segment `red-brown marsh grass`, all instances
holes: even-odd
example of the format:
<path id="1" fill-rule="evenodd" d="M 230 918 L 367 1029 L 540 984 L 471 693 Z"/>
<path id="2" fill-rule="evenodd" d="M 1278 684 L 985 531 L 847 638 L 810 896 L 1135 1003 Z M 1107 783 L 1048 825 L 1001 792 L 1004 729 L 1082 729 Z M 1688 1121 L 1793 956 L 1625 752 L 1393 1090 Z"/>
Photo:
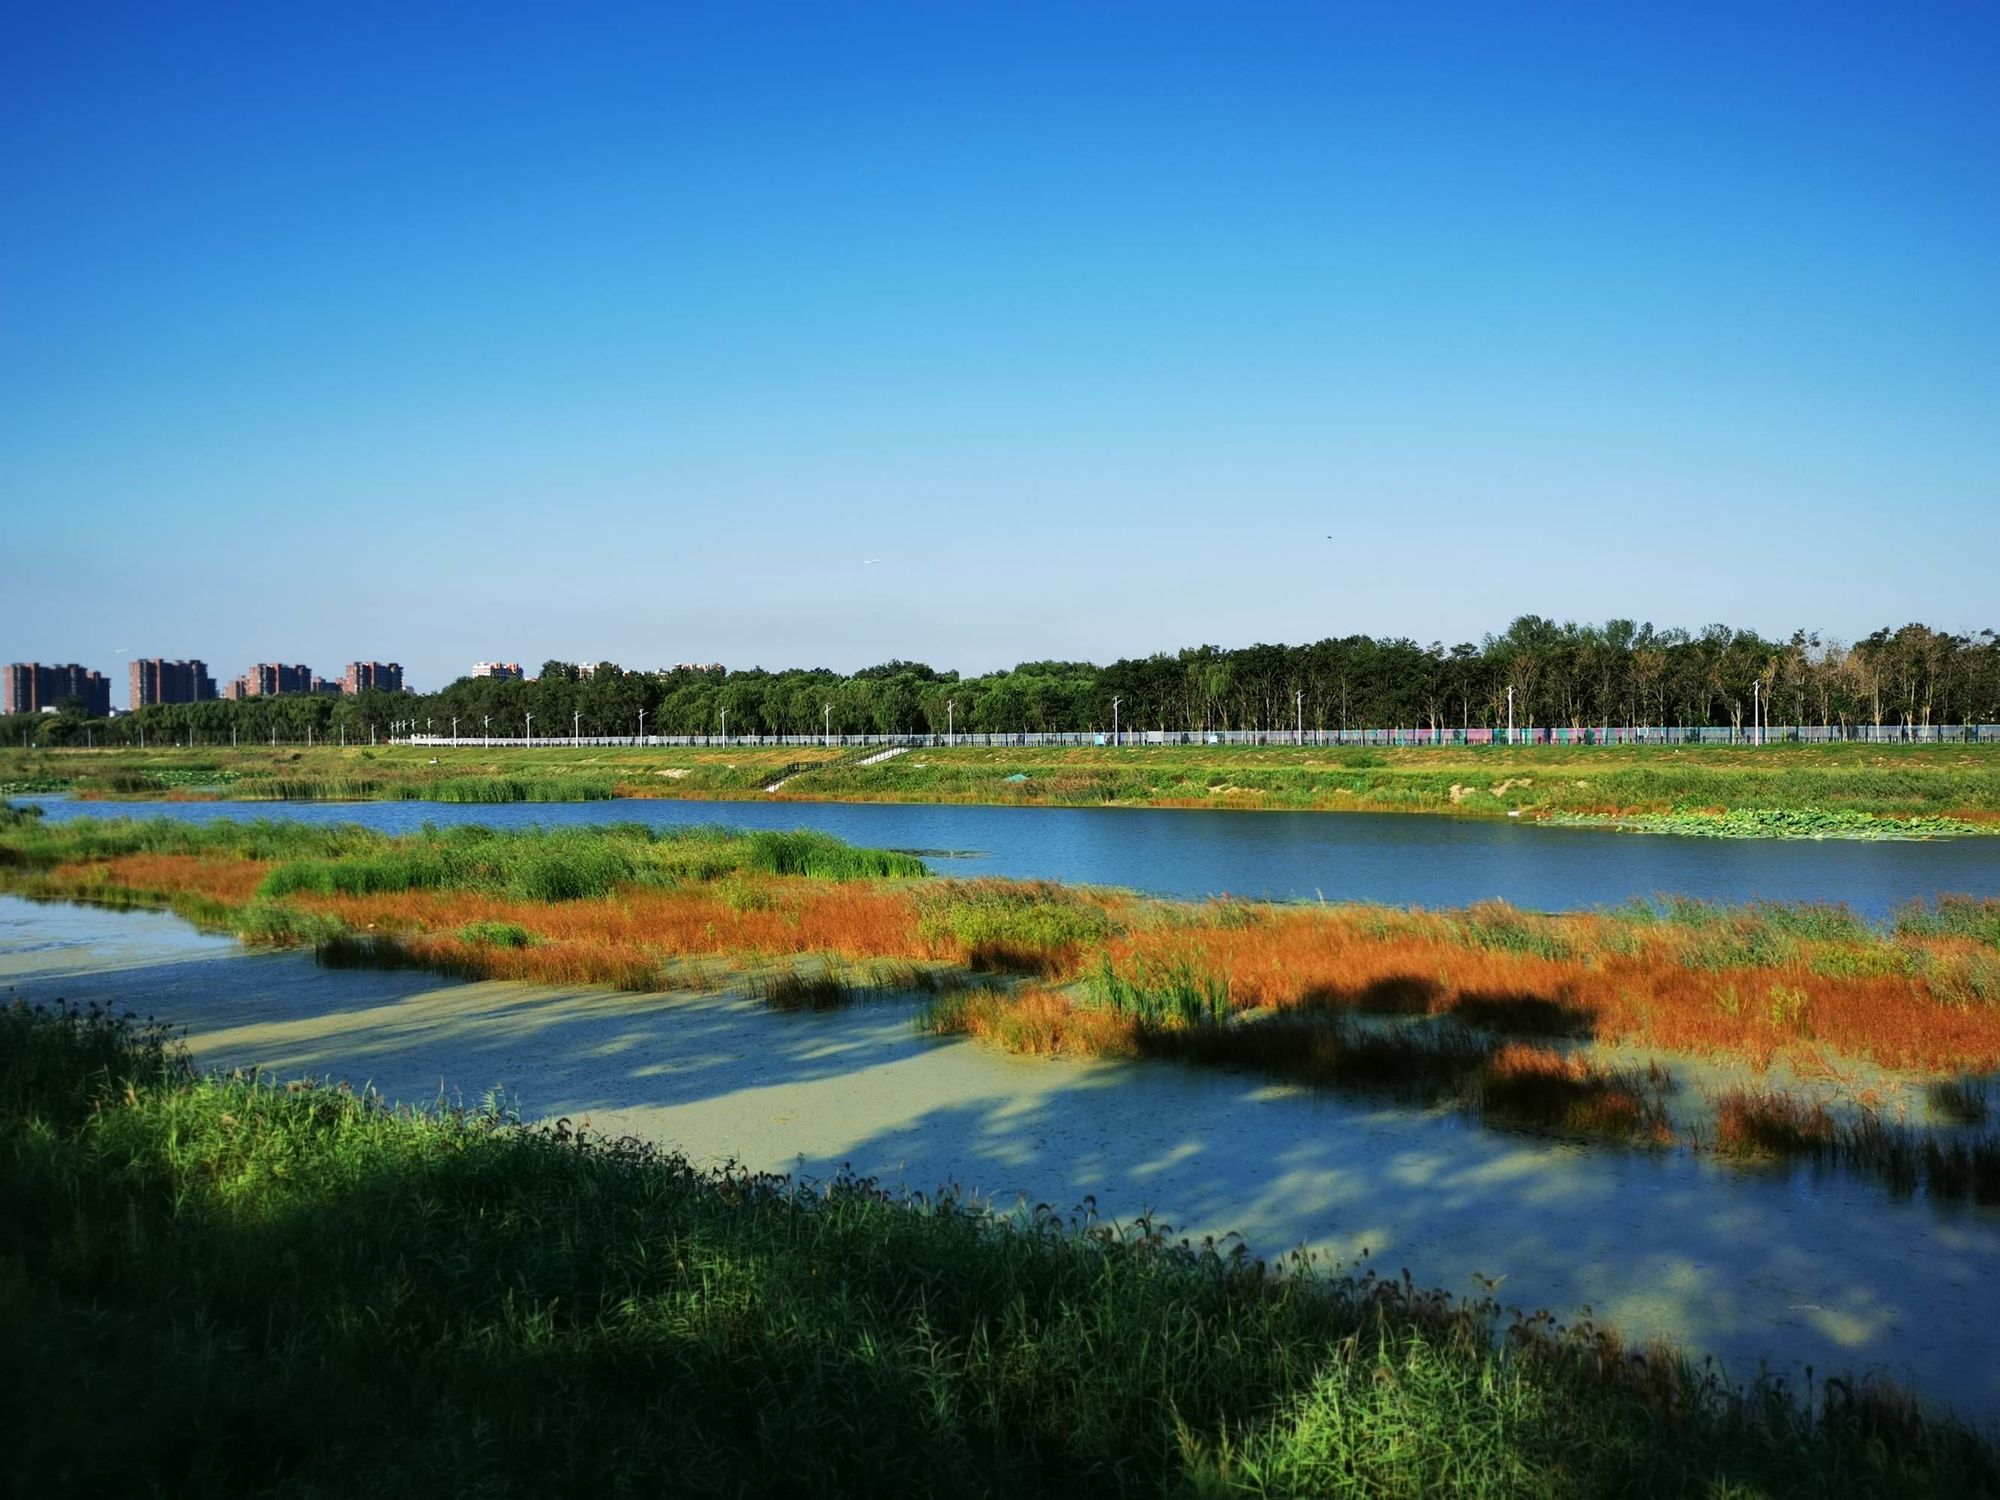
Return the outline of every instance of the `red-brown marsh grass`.
<path id="1" fill-rule="evenodd" d="M 1488 1060 L 1478 1079 L 1476 1103 L 1483 1118 L 1539 1129 L 1653 1145 L 1670 1145 L 1673 1139 L 1661 1097 L 1669 1085 L 1665 1074 L 1656 1068 L 1645 1071 L 1608 1069 L 1581 1055 L 1516 1042 L 1502 1047 Z"/>
<path id="2" fill-rule="evenodd" d="M 810 974 L 793 971 L 769 977 L 759 983 L 758 991 L 764 1003 L 778 1010 L 824 1011 L 842 1008 L 852 1003 L 856 993 L 855 988 L 843 977 L 829 971 Z"/>
<path id="3" fill-rule="evenodd" d="M 1695 904 L 1545 917 L 1493 903 L 1454 913 L 1363 907 L 1274 907 L 1234 902 L 1179 905 L 1033 882 L 831 880 L 740 871 L 721 879 L 615 888 L 609 896 L 547 901 L 465 890 L 420 889 L 351 896 L 299 889 L 269 905 L 312 913 L 364 933 L 415 942 L 453 973 L 637 985 L 682 959 L 756 960 L 811 953 L 846 959 L 950 964 L 971 971 L 1060 983 L 1090 968 L 1142 987 L 1147 974 L 1175 970 L 1220 994 L 1228 1013 L 1310 1011 L 1450 1019 L 1487 1034 L 1514 1039 L 1587 1038 L 1668 1052 L 1741 1058 L 1761 1069 L 1780 1057 L 1840 1056 L 1932 1075 L 1982 1074 L 2000 1067 L 2000 921 L 1993 904 L 1965 901 L 1904 915 L 1892 934 L 1875 933 L 1838 908 L 1711 908 Z M 11 871 L 9 884 L 28 893 L 96 900 L 125 893 L 182 904 L 192 896 L 242 911 L 272 863 L 228 854 L 131 853 Z M 488 923 L 522 928 L 534 941 L 517 947 L 477 939 Z"/>
<path id="4" fill-rule="evenodd" d="M 1102 1007 L 1079 1006 L 1071 995 L 1037 984 L 1011 990 L 984 988 L 949 993 L 930 1003 L 918 1020 L 921 1029 L 933 1035 L 962 1035 L 995 1044 L 1010 1052 L 1036 1056 L 1103 1057 L 1138 1057 L 1137 1026 L 1129 1019 Z"/>
<path id="5" fill-rule="evenodd" d="M 964 945 L 963 962 L 973 973 L 1023 976 L 1044 979 L 1053 979 L 1075 971 L 1077 958 L 1074 948 L 1068 944 L 1055 951 L 1039 950 L 1015 941 L 991 940 Z"/>
<path id="6" fill-rule="evenodd" d="M 191 893 L 233 906 L 248 904 L 269 867 L 266 863 L 229 856 L 134 853 L 101 860 L 61 865 L 38 873 L 32 885 L 37 894 L 69 899 L 90 899 L 109 894 L 167 899 Z"/>
<path id="7" fill-rule="evenodd" d="M 855 882 L 835 885 L 800 877 L 769 877 L 757 885 L 766 900 L 747 904 L 740 893 L 701 883 L 665 889 L 630 887 L 607 899 L 546 903 L 464 892 L 415 891 L 359 896 L 301 894 L 291 899 L 362 930 L 451 932 L 479 922 L 516 924 L 546 945 L 571 944 L 641 949 L 666 957 L 736 954 L 754 957 L 813 952 L 856 958 L 924 959 L 935 955 L 917 933 L 914 903 L 908 890 Z"/>
<path id="8" fill-rule="evenodd" d="M 1197 907 L 1175 921 L 1133 926 L 1105 944 L 1105 957 L 1122 976 L 1167 962 L 1225 978 L 1231 1005 L 1243 1009 L 1302 1007 L 1455 1016 L 1492 1031 L 1520 1036 L 1579 1035 L 1690 1054 L 1734 1056 L 1763 1068 L 1783 1052 L 1822 1049 L 1887 1067 L 1927 1072 L 1985 1072 L 2000 1064 L 2000 1006 L 1968 1001 L 1953 987 L 1972 964 L 1988 957 L 1965 939 L 1813 941 L 1774 931 L 1753 913 L 1740 919 L 1726 914 L 1709 926 L 1591 914 L 1542 917 L 1496 906 L 1449 914 L 1358 908 L 1264 908 L 1247 920 L 1233 906 L 1222 921 Z"/>
<path id="9" fill-rule="evenodd" d="M 1823 1104 L 1807 1101 L 1780 1090 L 1737 1087 L 1722 1091 L 1714 1100 L 1715 1148 L 1721 1154 L 1740 1157 L 1809 1155 L 1827 1150 L 1836 1142 L 1837 1124 Z"/>
<path id="10" fill-rule="evenodd" d="M 1824 1105 L 1773 1089 L 1731 1089 L 1715 1100 L 1715 1150 L 1720 1154 L 1742 1158 L 1806 1159 L 1835 1163 L 1879 1180 L 1893 1192 L 1907 1195 L 1921 1187 L 1936 1199 L 1970 1199 L 1983 1204 L 2000 1203 L 2000 1136 L 1933 1131 L 1895 1123 L 1868 1109 L 1845 1121 L 1837 1119 Z"/>

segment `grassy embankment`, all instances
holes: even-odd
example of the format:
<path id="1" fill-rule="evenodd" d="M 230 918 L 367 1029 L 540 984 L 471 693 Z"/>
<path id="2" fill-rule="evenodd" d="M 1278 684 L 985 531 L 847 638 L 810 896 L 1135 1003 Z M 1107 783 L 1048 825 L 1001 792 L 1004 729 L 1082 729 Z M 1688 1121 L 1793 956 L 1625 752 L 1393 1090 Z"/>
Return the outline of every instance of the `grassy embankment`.
<path id="1" fill-rule="evenodd" d="M 0 1474 L 15 1493 L 943 1493 L 1709 1495 L 1991 1493 L 2000 1483 L 1992 1444 L 1882 1387 L 1828 1380 L 1810 1405 L 1771 1385 L 1735 1393 L 1665 1350 L 1625 1351 L 1613 1335 L 1294 1264 L 1283 1270 L 1170 1243 L 1167 1230 L 986 1218 L 954 1200 L 896 1200 L 860 1182 L 811 1189 L 783 1179 L 701 1170 L 653 1148 L 519 1126 L 490 1113 L 404 1114 L 333 1088 L 196 1077 L 160 1037 L 107 1019 L 11 1008 L 0 1021 L 0 1350 L 13 1396 L 0 1398 Z"/>
<path id="2" fill-rule="evenodd" d="M 1210 747 L 914 750 L 869 767 L 844 762 L 841 749 L 628 749 L 554 746 L 532 750 L 370 748 L 9 752 L 0 758 L 0 792 L 65 791 L 105 798 L 220 796 L 255 799 L 423 798 L 452 801 L 584 800 L 606 796 L 831 800 L 1055 806 L 1129 806 L 1416 812 L 1576 821 L 1658 831 L 1746 836 L 1855 837 L 2000 831 L 2000 746 L 1786 746 L 1684 749 L 1613 747 L 1364 750 L 1305 747 Z M 798 760 L 823 764 L 770 795 L 763 791 L 783 767 Z"/>
<path id="3" fill-rule="evenodd" d="M 272 823 L 62 822 L 12 816 L 0 830 L 0 888 L 47 898 L 159 903 L 251 941 L 311 943 L 328 963 L 417 965 L 450 975 L 665 990 L 749 984 L 777 1006 L 837 1006 L 867 991 L 931 995 L 921 1025 L 1030 1053 L 1166 1059 L 1255 1068 L 1288 1080 L 1455 1104 L 1493 1121 L 1647 1144 L 1685 1143 L 1735 1152 L 1773 1152 L 1792 1140 L 1721 1097 L 1704 1119 L 1672 1125 L 1670 1067 L 1604 1057 L 1604 1043 L 1842 1080 L 1856 1061 L 1963 1093 L 1919 1128 L 1884 1118 L 1865 1081 L 1829 1132 L 1795 1134 L 1791 1152 L 1838 1159 L 1943 1195 L 2000 1198 L 2000 1138 L 1958 1129 L 1985 1101 L 1984 1075 L 2000 1066 L 2000 903 L 1961 901 L 1909 908 L 1882 931 L 1837 908 L 1761 906 L 1732 910 L 1691 902 L 1545 917 L 1494 904 L 1460 912 L 1147 901 L 1121 893 L 1028 883 L 919 880 L 920 861 L 847 847 L 820 835 L 606 827 L 502 834 L 472 826 L 397 839 L 355 828 Z"/>

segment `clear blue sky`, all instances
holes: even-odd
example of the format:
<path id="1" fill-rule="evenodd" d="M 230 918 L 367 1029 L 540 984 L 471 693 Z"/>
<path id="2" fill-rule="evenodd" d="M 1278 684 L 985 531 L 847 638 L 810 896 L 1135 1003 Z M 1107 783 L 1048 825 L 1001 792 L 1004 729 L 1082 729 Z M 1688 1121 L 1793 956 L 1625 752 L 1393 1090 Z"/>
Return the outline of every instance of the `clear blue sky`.
<path id="1" fill-rule="evenodd" d="M 18 6 L 0 36 L 0 483 L 6 559 L 0 654 L 122 668 L 119 652 L 203 656 L 225 676 L 254 660 L 400 659 L 428 687 L 484 656 L 854 667 L 895 655 L 958 667 L 1364 632 L 1462 640 L 1525 612 L 1856 633 L 1913 618 L 1956 629 L 2000 623 L 2000 21 L 1995 6 L 820 4 Z"/>

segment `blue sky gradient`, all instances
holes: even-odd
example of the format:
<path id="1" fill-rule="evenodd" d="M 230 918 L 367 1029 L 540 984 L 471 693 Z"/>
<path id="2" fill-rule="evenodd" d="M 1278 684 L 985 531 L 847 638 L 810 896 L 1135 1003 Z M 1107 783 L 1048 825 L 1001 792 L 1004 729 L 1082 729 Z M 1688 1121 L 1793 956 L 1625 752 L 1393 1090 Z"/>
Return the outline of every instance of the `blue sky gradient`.
<path id="1" fill-rule="evenodd" d="M 9 557 L 0 657 L 119 666 L 119 652 L 203 656 L 225 676 L 254 660 L 399 659 L 428 687 L 484 656 L 854 667 L 896 655 L 961 668 L 1360 632 L 1465 640 L 1522 612 L 1859 633 L 1912 618 L 1963 630 L 2000 621 L 2000 11 L 1993 7 L 1148 5 L 41 7 L 11 13 L 0 59 L 0 475 Z"/>

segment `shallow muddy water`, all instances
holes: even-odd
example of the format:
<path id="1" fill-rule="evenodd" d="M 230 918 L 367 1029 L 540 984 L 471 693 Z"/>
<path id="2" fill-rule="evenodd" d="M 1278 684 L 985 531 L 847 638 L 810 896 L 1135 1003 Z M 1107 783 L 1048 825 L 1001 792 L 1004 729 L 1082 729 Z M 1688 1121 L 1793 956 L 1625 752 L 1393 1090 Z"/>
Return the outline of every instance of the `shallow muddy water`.
<path id="1" fill-rule="evenodd" d="M 1119 886 L 1180 898 L 1214 895 L 1455 907 L 1498 897 L 1537 910 L 1576 909 L 1671 893 L 1732 902 L 1754 899 L 1839 902 L 1877 918 L 1905 901 L 1947 893 L 2000 897 L 2000 837 L 1881 842 L 1738 840 L 1548 827 L 1444 816 L 1149 809 L 1087 809 L 781 802 L 625 800 L 578 804 L 302 803 L 96 803 L 44 798 L 48 816 L 152 816 L 352 822 L 399 834 L 433 824 L 478 823 L 501 828 L 629 821 L 661 826 L 713 823 L 752 828 L 815 828 L 861 845 L 916 850 L 942 874 L 1033 878 Z"/>
<path id="2" fill-rule="evenodd" d="M 1303 1245 L 1349 1260 L 1367 1248 L 1378 1270 L 1470 1294 L 1489 1276 L 1503 1300 L 1575 1318 L 1586 1306 L 1636 1340 L 1662 1335 L 1722 1361 L 1728 1373 L 1882 1370 L 1984 1422 L 2000 1418 L 2000 1336 L 1990 1306 L 2000 1275 L 2000 1211 L 1895 1199 L 1855 1178 L 1751 1174 L 1680 1154 L 1630 1154 L 1489 1131 L 1456 1116 L 1312 1095 L 1247 1076 L 1174 1067 L 1019 1059 L 969 1041 L 917 1037 L 906 1006 L 884 1002 L 826 1015 L 773 1013 L 744 998 L 564 990 L 318 967 L 302 953 L 247 953 L 167 917 L 0 899 L 0 993 L 100 1002 L 176 1020 L 202 1064 L 336 1076 L 411 1103 L 501 1091 L 530 1118 L 563 1116 L 677 1145 L 696 1158 L 827 1176 L 844 1166 L 912 1190 L 956 1184 L 1000 1205 L 1085 1203 L 1122 1220 L 1148 1209 L 1192 1236 L 1237 1232 L 1261 1256 Z"/>

